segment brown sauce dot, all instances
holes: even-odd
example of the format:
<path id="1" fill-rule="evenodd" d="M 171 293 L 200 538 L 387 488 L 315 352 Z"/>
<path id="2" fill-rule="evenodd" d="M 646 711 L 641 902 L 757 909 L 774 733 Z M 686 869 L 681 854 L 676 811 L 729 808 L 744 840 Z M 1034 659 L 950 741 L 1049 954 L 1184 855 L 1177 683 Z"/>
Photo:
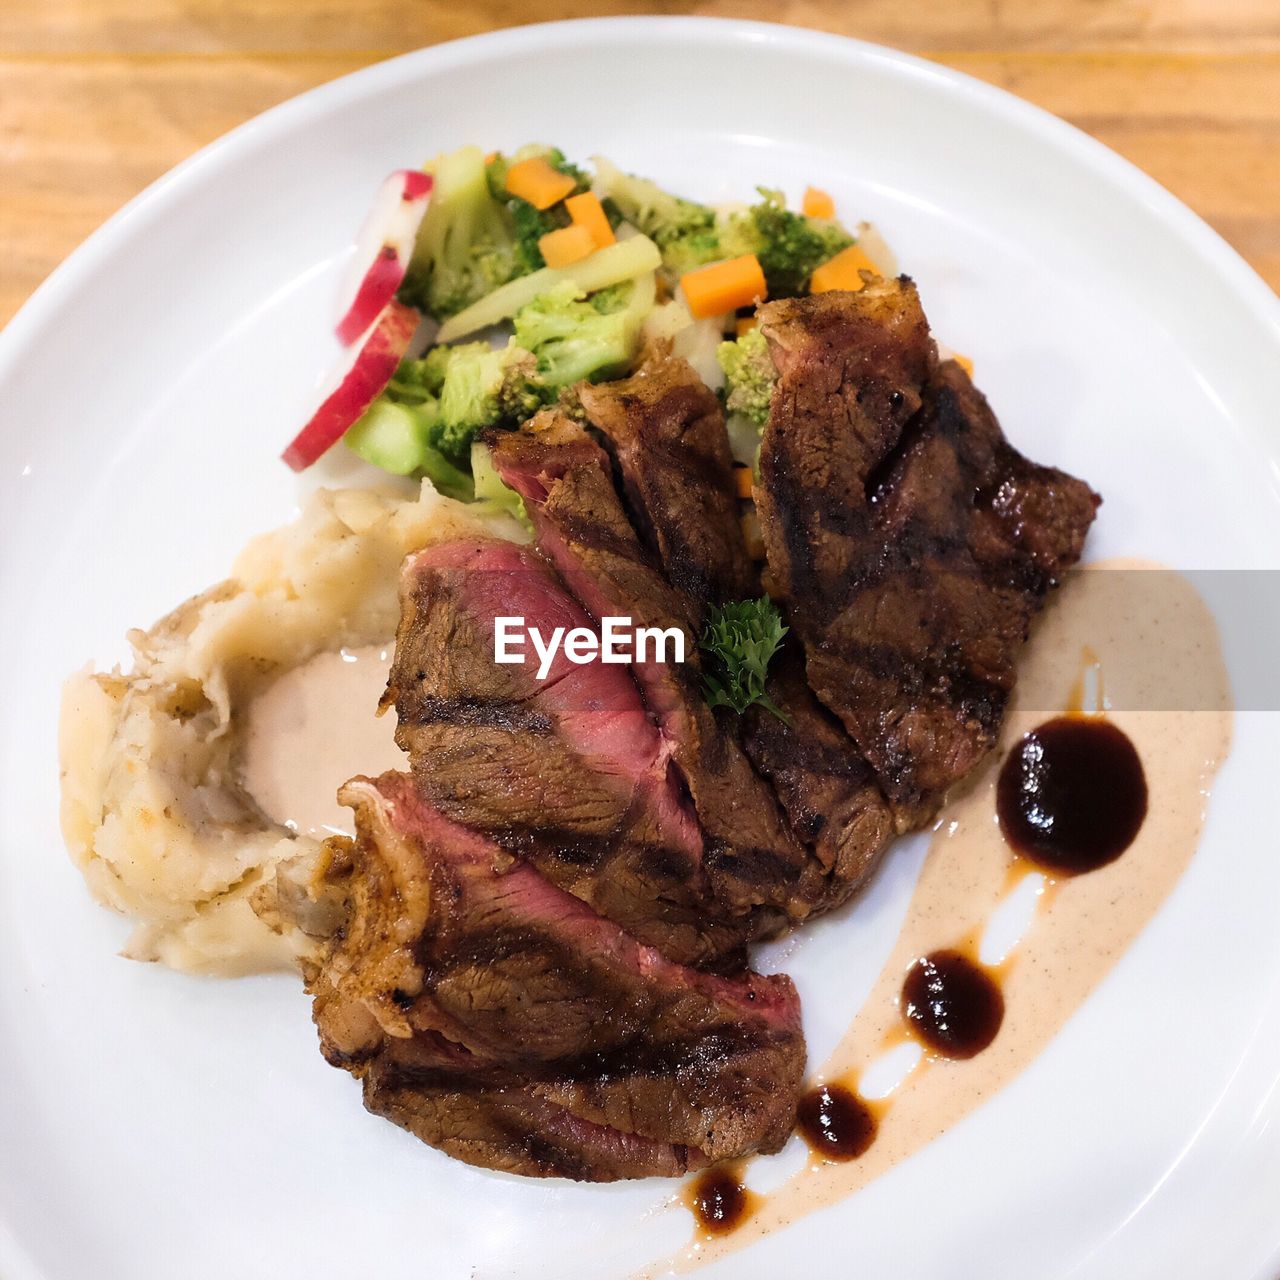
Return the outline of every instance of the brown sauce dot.
<path id="1" fill-rule="evenodd" d="M 709 1234 L 724 1234 L 730 1232 L 749 1216 L 752 1196 L 743 1184 L 741 1170 L 733 1166 L 714 1166 L 698 1176 L 693 1184 L 688 1202 L 700 1227 Z"/>
<path id="2" fill-rule="evenodd" d="M 902 990 L 902 1007 L 908 1026 L 925 1045 L 944 1057 L 970 1059 L 994 1041 L 1003 1019 L 1004 1001 L 999 987 L 982 968 L 957 951 L 941 950 L 917 960 L 908 972 Z"/>
<path id="3" fill-rule="evenodd" d="M 800 1100 L 797 1115 L 797 1129 L 812 1151 L 828 1160 L 843 1161 L 856 1159 L 868 1150 L 876 1137 L 877 1119 L 870 1107 L 854 1092 L 838 1084 L 833 1083 L 810 1090 Z"/>
<path id="4" fill-rule="evenodd" d="M 1092 871 L 1113 861 L 1132 843 L 1147 816 L 1147 787 L 1141 761 L 1129 737 L 1104 719 L 1059 716 L 1028 733 L 1004 761 L 997 784 L 997 811 L 1002 833 L 1013 848 L 1048 871 L 1071 875 Z"/>

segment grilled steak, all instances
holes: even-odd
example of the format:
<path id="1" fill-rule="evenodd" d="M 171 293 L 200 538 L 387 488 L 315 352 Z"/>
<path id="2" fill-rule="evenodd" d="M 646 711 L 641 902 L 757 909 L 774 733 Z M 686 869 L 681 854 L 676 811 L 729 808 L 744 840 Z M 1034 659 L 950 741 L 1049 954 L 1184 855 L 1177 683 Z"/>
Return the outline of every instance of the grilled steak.
<path id="1" fill-rule="evenodd" d="M 789 828 L 768 785 L 756 775 L 731 730 L 717 721 L 699 686 L 694 607 L 660 575 L 632 530 L 612 483 L 608 457 L 575 423 L 551 412 L 535 420 L 533 432 L 507 433 L 494 440 L 493 461 L 505 483 L 522 495 L 534 526 L 539 547 L 592 616 L 623 616 L 644 627 L 678 628 L 685 634 L 685 664 L 636 661 L 632 667 L 644 697 L 688 789 L 707 841 L 704 860 L 716 896 L 732 910 L 749 911 L 762 906 L 775 908 L 794 920 L 808 913 L 806 877 L 813 865 Z"/>
<path id="2" fill-rule="evenodd" d="M 767 688 L 770 699 L 783 712 L 784 720 L 755 704 L 743 715 L 742 738 L 747 753 L 758 772 L 772 784 L 798 838 L 811 849 L 823 872 L 821 878 L 810 878 L 813 913 L 834 909 L 861 887 L 875 869 L 896 832 L 892 814 L 874 774 L 839 722 L 820 704 L 806 683 L 803 660 L 794 639 L 788 639 L 784 650 L 775 658 Z"/>
<path id="3" fill-rule="evenodd" d="M 371 1112 L 386 1117 L 421 1140 L 469 1164 L 515 1174 L 599 1182 L 655 1176 L 677 1177 L 707 1164 L 705 1153 L 684 1144 L 663 1142 L 588 1121 L 540 1094 L 536 1086 L 451 1075 L 447 1072 L 406 1073 L 381 1059 L 374 1061 L 363 1079 L 365 1104 Z"/>
<path id="4" fill-rule="evenodd" d="M 702 605 L 742 599 L 759 593 L 758 574 L 750 561 L 741 528 L 728 440 L 719 401 L 684 359 L 660 358 L 646 363 L 636 375 L 624 380 L 580 387 L 579 397 L 589 419 L 611 442 L 637 528 L 660 562 L 668 580 L 700 610 Z"/>
<path id="5" fill-rule="evenodd" d="M 375 781 L 355 779 L 341 795 L 356 811 L 357 839 L 338 851 L 328 875 L 345 892 L 346 918 L 312 987 L 325 1056 L 365 1080 L 366 1104 L 465 1159 L 493 1167 L 594 1178 L 677 1172 L 694 1163 L 780 1148 L 790 1130 L 805 1058 L 797 997 L 789 980 L 745 973 L 730 979 L 674 965 L 520 862 L 510 866 L 498 846 L 450 821 L 424 800 L 410 776 L 390 773 Z"/>
<path id="6" fill-rule="evenodd" d="M 805 1059 L 792 983 L 745 971 L 745 944 L 840 903 L 865 881 L 895 832 L 923 823 L 994 741 L 1032 617 L 1080 549 L 1099 500 L 1081 481 L 1029 462 L 1007 444 L 987 404 L 956 363 L 939 364 L 913 285 L 907 279 L 765 305 L 760 316 L 780 376 L 763 442 L 757 498 L 768 558 L 766 580 L 794 630 L 770 671 L 768 693 L 784 717 L 753 706 L 740 719 L 706 705 L 695 646 L 709 607 L 760 589 L 743 543 L 721 411 L 684 362 L 659 358 L 625 382 L 579 389 L 583 408 L 613 449 L 613 460 L 578 423 L 556 410 L 490 440 L 498 474 L 525 500 L 538 550 L 485 539 L 435 546 L 410 559 L 402 577 L 402 617 L 388 693 L 414 773 L 353 780 L 341 795 L 356 811 L 356 840 L 333 840 L 326 884 L 341 923 L 309 984 L 325 1057 L 362 1079 L 366 1106 L 462 1160 L 511 1172 L 597 1180 L 682 1173 L 718 1160 L 779 1149 L 791 1128 Z M 532 666 L 494 663 L 495 619 L 512 614 L 543 631 L 593 628 L 607 615 L 681 634 L 688 662 L 577 663 L 560 651 L 543 681 Z M 632 513 L 614 487 L 615 462 Z"/>
<path id="7" fill-rule="evenodd" d="M 527 856 L 558 886 L 580 897 L 640 938 L 682 963 L 719 964 L 733 961 L 759 922 L 717 911 L 703 864 L 703 837 L 670 762 L 670 751 L 644 709 L 637 686 L 625 666 L 571 662 L 561 648 L 545 680 L 538 681 L 533 665 L 494 663 L 494 619 L 515 614 L 543 630 L 595 626 L 543 561 L 528 549 L 494 540 L 436 545 L 411 558 L 402 572 L 400 628 L 385 701 L 394 703 L 398 718 L 397 741 L 409 755 L 420 788 L 451 819 L 494 836 L 506 849 Z"/>
<path id="8" fill-rule="evenodd" d="M 903 830 L 921 824 L 935 813 L 949 786 L 967 773 L 994 743 L 1015 677 L 1015 658 L 1048 591 L 1078 556 L 1100 500 L 1082 481 L 1030 462 L 1008 445 L 984 398 L 954 361 L 938 366 L 913 284 L 906 279 L 870 284 L 857 294 L 833 293 L 766 304 L 760 320 L 780 375 L 761 453 L 760 513 L 772 589 L 787 602 L 792 624 L 805 643 L 808 681 L 820 700 L 838 716 L 873 768 Z"/>
<path id="9" fill-rule="evenodd" d="M 760 585 L 743 537 L 724 420 L 719 404 L 685 361 L 661 358 L 627 380 L 581 388 L 580 397 L 591 422 L 611 439 L 638 526 L 652 532 L 650 541 L 668 579 L 699 604 L 721 604 L 759 593 Z M 793 652 L 777 658 L 768 693 L 786 720 L 754 706 L 740 724 L 740 738 L 755 769 L 771 783 L 799 842 L 814 849 L 824 875 L 805 877 L 807 908 L 824 911 L 840 904 L 866 880 L 893 835 L 893 823 L 872 771 L 838 722 L 816 700 L 804 680 L 803 664 Z"/>

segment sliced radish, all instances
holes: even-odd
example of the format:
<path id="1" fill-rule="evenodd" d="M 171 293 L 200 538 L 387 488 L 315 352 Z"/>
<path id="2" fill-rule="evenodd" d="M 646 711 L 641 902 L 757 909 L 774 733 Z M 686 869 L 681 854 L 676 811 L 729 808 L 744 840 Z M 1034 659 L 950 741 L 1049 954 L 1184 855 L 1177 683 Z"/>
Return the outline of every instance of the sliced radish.
<path id="1" fill-rule="evenodd" d="M 320 458 L 369 407 L 392 379 L 422 319 L 421 313 L 393 299 L 369 329 L 333 390 L 283 453 L 283 460 L 295 471 L 302 471 Z"/>
<path id="2" fill-rule="evenodd" d="M 348 301 L 336 330 L 339 338 L 347 346 L 365 332 L 394 296 L 405 276 L 414 247 L 418 228 L 428 204 L 433 185 L 433 177 L 418 170 L 398 170 L 384 181 L 361 231 L 345 295 Z"/>

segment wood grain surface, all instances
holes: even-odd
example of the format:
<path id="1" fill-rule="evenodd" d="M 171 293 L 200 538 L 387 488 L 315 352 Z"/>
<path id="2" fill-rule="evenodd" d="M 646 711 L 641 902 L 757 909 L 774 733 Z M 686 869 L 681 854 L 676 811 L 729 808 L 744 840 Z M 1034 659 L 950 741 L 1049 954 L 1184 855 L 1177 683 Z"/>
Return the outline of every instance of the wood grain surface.
<path id="1" fill-rule="evenodd" d="M 624 13 L 695 14 L 771 19 L 860 37 L 915 52 L 1011 90 L 1082 127 L 1153 175 L 1217 228 L 1274 287 L 1280 287 L 1280 0 L 770 0 L 662 0 L 651 4 L 477 0 L 462 6 L 442 0 L 0 0 L 0 324 L 8 319 L 59 261 L 124 202 L 184 157 L 242 121 L 301 91 L 402 51 L 521 22 Z"/>

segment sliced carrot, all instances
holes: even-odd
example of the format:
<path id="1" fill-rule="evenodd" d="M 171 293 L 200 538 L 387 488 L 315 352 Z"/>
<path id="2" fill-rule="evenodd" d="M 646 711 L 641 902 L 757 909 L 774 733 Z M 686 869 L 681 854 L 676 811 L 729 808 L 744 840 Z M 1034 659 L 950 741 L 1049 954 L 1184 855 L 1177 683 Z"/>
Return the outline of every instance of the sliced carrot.
<path id="1" fill-rule="evenodd" d="M 547 209 L 562 200 L 572 192 L 576 183 L 574 177 L 559 172 L 542 156 L 536 156 L 513 164 L 507 172 L 506 189 L 510 194 L 526 201 L 539 210 Z"/>
<path id="2" fill-rule="evenodd" d="M 538 241 L 539 248 L 548 267 L 557 268 L 568 266 L 585 258 L 595 251 L 597 247 L 589 231 L 580 225 L 571 225 L 544 234 Z"/>
<path id="3" fill-rule="evenodd" d="M 810 293 L 817 294 L 835 290 L 858 291 L 863 287 L 862 270 L 879 275 L 876 266 L 859 246 L 851 245 L 813 271 L 810 282 Z"/>
<path id="4" fill-rule="evenodd" d="M 586 192 L 566 198 L 565 207 L 574 225 L 584 227 L 591 235 L 596 248 L 604 248 L 616 242 L 616 237 L 600 199 L 592 192 Z"/>
<path id="5" fill-rule="evenodd" d="M 951 358 L 965 371 L 966 375 L 972 378 L 974 371 L 974 363 L 972 359 L 966 356 L 956 353 Z"/>
<path id="6" fill-rule="evenodd" d="M 738 498 L 747 499 L 753 498 L 753 477 L 751 468 L 744 466 L 735 466 L 734 475 Z"/>
<path id="7" fill-rule="evenodd" d="M 820 219 L 831 219 L 835 217 L 835 207 L 833 198 L 826 192 L 811 186 L 805 189 L 802 201 L 802 212 L 809 217 Z"/>
<path id="8" fill-rule="evenodd" d="M 741 317 L 737 318 L 735 325 L 735 332 L 737 337 L 741 337 L 758 326 L 758 317 L 754 315 L 751 316 Z"/>
<path id="9" fill-rule="evenodd" d="M 763 300 L 766 296 L 766 283 L 761 265 L 753 253 L 698 269 L 683 276 L 681 282 L 690 311 L 695 318 L 706 318 L 720 315 Z"/>

